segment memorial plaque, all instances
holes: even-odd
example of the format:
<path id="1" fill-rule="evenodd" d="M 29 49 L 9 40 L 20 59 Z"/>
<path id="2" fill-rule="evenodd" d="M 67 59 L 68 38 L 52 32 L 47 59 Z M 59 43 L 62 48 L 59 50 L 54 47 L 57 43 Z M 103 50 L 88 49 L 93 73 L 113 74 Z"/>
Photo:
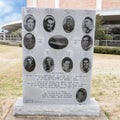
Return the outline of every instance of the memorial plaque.
<path id="1" fill-rule="evenodd" d="M 23 24 L 22 28 L 23 40 L 23 97 L 24 103 L 28 103 L 51 104 L 76 104 L 80 105 L 85 104 L 90 100 L 90 88 L 92 68 L 93 50 L 94 39 L 95 23 L 95 11 L 90 10 L 58 9 L 45 9 L 31 8 L 27 8 L 23 10 Z"/>

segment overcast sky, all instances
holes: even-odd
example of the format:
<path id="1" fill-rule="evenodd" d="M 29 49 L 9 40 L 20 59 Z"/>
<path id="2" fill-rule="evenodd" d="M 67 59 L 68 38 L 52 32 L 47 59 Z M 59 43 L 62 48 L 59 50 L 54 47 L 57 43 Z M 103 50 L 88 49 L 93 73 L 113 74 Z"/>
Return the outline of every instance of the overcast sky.
<path id="1" fill-rule="evenodd" d="M 21 11 L 22 7 L 26 6 L 26 0 L 0 0 L 0 29 L 3 24 L 8 24 L 6 23 L 12 22 L 17 20 L 21 20 Z"/>

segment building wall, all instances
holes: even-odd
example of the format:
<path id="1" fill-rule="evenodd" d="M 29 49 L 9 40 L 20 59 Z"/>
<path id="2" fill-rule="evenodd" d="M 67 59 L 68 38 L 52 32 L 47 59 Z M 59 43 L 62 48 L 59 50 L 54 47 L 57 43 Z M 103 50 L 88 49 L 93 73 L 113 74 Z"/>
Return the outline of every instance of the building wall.
<path id="1" fill-rule="evenodd" d="M 102 0 L 102 9 L 120 9 L 120 0 Z"/>
<path id="2" fill-rule="evenodd" d="M 120 0 L 26 0 L 27 2 L 27 7 L 32 7 L 47 8 L 45 7 L 51 8 L 55 8 L 55 1 L 59 1 L 59 5 L 57 5 L 61 8 L 72 8 L 87 9 L 96 9 L 96 7 L 100 8 L 101 9 L 120 9 Z"/>
<path id="3" fill-rule="evenodd" d="M 86 9 L 96 9 L 96 0 L 60 0 L 60 8 L 73 8 Z"/>
<path id="4" fill-rule="evenodd" d="M 37 0 L 37 7 L 42 8 L 49 8 L 47 7 L 51 8 L 54 8 L 55 6 L 55 0 Z"/>
<path id="5" fill-rule="evenodd" d="M 54 8 L 55 6 L 55 0 L 27 0 L 27 7 L 32 7 L 45 8 Z"/>
<path id="6" fill-rule="evenodd" d="M 33 0 L 27 0 L 27 7 L 33 7 Z"/>

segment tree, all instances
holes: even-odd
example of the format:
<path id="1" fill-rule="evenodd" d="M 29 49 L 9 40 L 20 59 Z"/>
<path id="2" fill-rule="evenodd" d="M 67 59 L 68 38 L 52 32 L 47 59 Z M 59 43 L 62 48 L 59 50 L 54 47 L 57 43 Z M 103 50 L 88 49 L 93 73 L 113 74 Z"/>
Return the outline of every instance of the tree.
<path id="1" fill-rule="evenodd" d="M 96 17 L 96 23 L 95 36 L 95 40 L 109 40 L 113 39 L 112 35 L 109 34 L 109 29 L 104 27 L 103 24 L 104 24 L 103 17 L 98 15 Z"/>
<path id="2" fill-rule="evenodd" d="M 22 37 L 22 29 L 20 27 L 19 29 L 13 32 L 11 32 L 12 35 L 19 36 L 21 39 Z"/>

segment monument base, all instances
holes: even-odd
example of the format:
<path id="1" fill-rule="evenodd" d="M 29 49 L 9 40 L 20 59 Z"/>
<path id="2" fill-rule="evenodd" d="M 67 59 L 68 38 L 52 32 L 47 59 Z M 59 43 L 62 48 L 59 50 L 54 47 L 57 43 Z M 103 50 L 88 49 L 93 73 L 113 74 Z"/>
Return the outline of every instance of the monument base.
<path id="1" fill-rule="evenodd" d="M 45 104 L 47 105 L 36 103 L 23 103 L 23 98 L 18 98 L 18 99 L 15 104 L 13 110 L 13 114 L 17 116 L 18 115 L 28 115 L 32 116 L 36 115 L 40 115 L 43 116 L 41 115 L 62 116 L 99 116 L 100 112 L 100 108 L 98 104 L 95 99 L 92 98 L 87 104 L 80 105 L 74 104 L 65 104 L 67 105 L 61 104 Z"/>

